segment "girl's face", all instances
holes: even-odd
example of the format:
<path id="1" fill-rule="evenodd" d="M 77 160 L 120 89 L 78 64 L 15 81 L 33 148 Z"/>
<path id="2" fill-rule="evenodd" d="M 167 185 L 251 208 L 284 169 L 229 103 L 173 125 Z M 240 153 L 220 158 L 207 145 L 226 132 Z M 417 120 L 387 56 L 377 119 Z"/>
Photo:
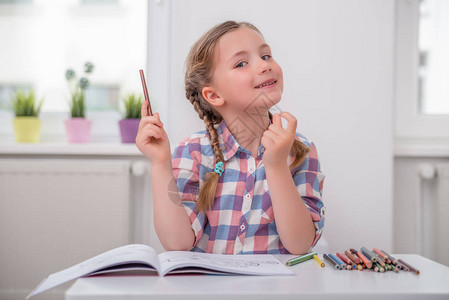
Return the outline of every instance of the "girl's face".
<path id="1" fill-rule="evenodd" d="M 282 69 L 272 57 L 270 48 L 259 33 L 250 28 L 245 27 L 241 27 L 222 36 L 217 44 L 215 51 L 214 64 L 214 71 L 211 84 L 217 95 L 224 101 L 219 110 L 227 108 L 229 112 L 238 112 L 250 108 L 252 103 L 255 107 L 263 105 L 268 105 L 267 109 L 280 101 L 283 90 L 283 76 Z"/>

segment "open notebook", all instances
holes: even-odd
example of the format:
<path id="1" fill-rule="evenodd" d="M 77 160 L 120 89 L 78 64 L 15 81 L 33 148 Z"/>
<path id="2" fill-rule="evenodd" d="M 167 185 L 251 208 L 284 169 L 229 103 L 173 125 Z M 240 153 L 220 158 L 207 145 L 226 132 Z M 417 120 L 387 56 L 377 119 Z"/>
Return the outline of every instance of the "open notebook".
<path id="1" fill-rule="evenodd" d="M 85 276 L 89 276 L 114 273 L 119 274 L 145 274 L 163 276 L 171 274 L 190 273 L 198 273 L 228 275 L 269 275 L 273 276 L 296 275 L 272 255 L 267 254 L 245 255 L 233 255 L 202 253 L 185 251 L 170 251 L 162 253 L 158 255 L 154 249 L 149 246 L 140 244 L 133 244 L 114 249 L 98 255 L 71 267 L 50 275 L 39 284 L 27 297 L 28 298 L 35 295 L 72 280 Z"/>

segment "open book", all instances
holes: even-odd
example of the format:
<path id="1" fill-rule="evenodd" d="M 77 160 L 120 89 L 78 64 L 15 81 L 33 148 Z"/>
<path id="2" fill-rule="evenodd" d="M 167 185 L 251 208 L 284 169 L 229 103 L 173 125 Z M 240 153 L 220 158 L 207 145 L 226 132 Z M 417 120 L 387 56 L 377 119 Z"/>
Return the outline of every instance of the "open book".
<path id="1" fill-rule="evenodd" d="M 164 276 L 168 274 L 193 273 L 218 274 L 225 275 L 294 275 L 294 273 L 272 255 L 265 254 L 249 255 L 233 255 L 202 253 L 185 251 L 170 251 L 162 253 L 158 255 L 154 249 L 149 246 L 140 244 L 133 244 L 114 249 L 96 256 L 59 272 L 51 274 L 38 285 L 27 297 L 28 298 L 35 295 L 72 280 L 85 276 L 89 276 L 112 273 L 133 275 L 140 274 L 144 274 Z"/>

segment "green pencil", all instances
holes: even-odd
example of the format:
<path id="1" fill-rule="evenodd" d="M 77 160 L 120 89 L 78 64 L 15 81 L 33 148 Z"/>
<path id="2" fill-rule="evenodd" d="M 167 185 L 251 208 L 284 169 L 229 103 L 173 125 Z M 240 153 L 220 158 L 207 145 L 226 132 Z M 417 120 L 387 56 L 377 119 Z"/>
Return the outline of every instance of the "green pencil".
<path id="1" fill-rule="evenodd" d="M 313 256 L 318 254 L 316 252 L 312 252 L 304 255 L 293 258 L 287 261 L 286 264 L 288 266 L 292 266 L 303 262 L 308 260 L 313 259 Z"/>

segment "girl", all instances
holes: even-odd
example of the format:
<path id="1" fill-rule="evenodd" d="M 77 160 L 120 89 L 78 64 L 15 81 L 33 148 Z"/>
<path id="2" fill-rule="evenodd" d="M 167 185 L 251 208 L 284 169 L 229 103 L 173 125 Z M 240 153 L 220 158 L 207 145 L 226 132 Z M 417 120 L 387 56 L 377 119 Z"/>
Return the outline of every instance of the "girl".
<path id="1" fill-rule="evenodd" d="M 320 237 L 324 223 L 324 207 L 321 199 L 324 178 L 317 155 L 315 145 L 302 135 L 296 133 L 297 120 L 288 111 L 273 115 L 267 110 L 280 101 L 283 90 L 283 76 L 281 68 L 271 55 L 271 51 L 259 30 L 251 23 L 228 21 L 214 27 L 204 34 L 192 47 L 186 61 L 185 86 L 186 96 L 206 126 L 206 130 L 193 134 L 179 143 L 174 151 L 172 161 L 169 140 L 158 113 L 148 117 L 146 101 L 142 106 L 142 116 L 136 141 L 138 148 L 151 162 L 155 229 L 165 250 L 187 250 L 231 254 L 282 253 L 302 254 L 311 249 Z M 289 122 L 284 129 L 280 118 L 284 118 Z"/>

